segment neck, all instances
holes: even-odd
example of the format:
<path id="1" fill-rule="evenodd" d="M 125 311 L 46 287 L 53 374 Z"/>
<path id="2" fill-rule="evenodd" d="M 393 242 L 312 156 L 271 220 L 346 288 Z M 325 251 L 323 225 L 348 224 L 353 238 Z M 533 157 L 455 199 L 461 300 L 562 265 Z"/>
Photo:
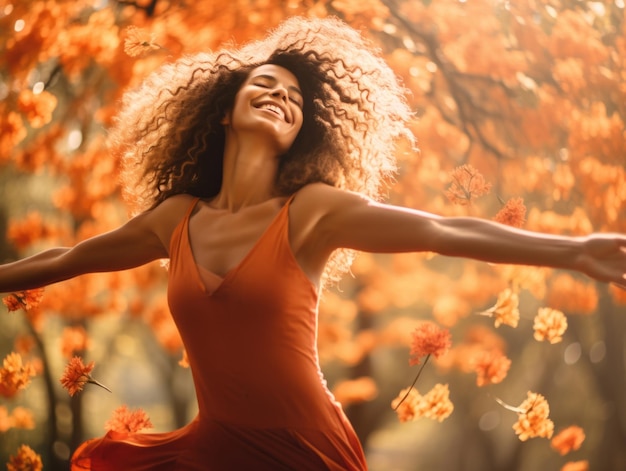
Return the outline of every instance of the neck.
<path id="1" fill-rule="evenodd" d="M 275 197 L 275 182 L 278 163 L 278 156 L 266 143 L 258 142 L 254 139 L 240 139 L 236 140 L 227 138 L 224 154 L 223 174 L 221 190 L 212 202 L 212 206 L 221 209 L 225 209 L 231 212 L 236 212 L 245 207 L 261 203 Z"/>

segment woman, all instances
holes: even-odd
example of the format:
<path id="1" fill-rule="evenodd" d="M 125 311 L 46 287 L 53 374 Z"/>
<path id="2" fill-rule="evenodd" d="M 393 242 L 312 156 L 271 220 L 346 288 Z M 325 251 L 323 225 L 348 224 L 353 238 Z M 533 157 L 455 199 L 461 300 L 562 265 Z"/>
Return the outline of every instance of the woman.
<path id="1" fill-rule="evenodd" d="M 321 287 L 348 269 L 351 250 L 377 252 L 429 251 L 493 262 L 542 265 L 578 270 L 594 278 L 626 287 L 626 236 L 598 234 L 577 238 L 551 236 L 517 230 L 479 219 L 443 217 L 375 202 L 385 177 L 393 170 L 393 141 L 405 134 L 409 114 L 403 91 L 390 70 L 359 35 L 339 21 L 292 18 L 262 41 L 240 48 L 186 58 L 157 72 L 137 91 L 128 95 L 112 136 L 115 151 L 124 155 L 127 196 L 141 211 L 120 229 L 85 241 L 72 248 L 57 248 L 1 267 L 0 292 L 16 291 L 61 281 L 84 273 L 128 269 L 162 258 L 170 258 L 168 297 L 173 315 L 185 344 L 195 383 L 199 407 L 197 419 L 178 431 L 160 434 L 109 434 L 81 445 L 72 458 L 72 469 L 179 470 L 365 470 L 365 459 L 356 435 L 324 383 L 319 368 L 316 346 L 317 300 Z"/>

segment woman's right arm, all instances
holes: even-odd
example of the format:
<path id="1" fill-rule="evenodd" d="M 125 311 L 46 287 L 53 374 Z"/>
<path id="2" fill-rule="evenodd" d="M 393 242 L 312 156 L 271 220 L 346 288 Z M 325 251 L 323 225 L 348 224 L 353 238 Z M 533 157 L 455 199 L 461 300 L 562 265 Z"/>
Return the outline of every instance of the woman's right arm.
<path id="1" fill-rule="evenodd" d="M 88 273 L 117 271 L 133 268 L 157 259 L 169 257 L 167 247 L 172 229 L 180 217 L 182 206 L 180 197 L 177 201 L 165 202 L 158 207 L 135 217 L 119 228 L 83 241 L 70 248 L 58 248 L 50 249 L 26 258 L 0 266 L 0 293 L 14 292 L 43 286 Z"/>

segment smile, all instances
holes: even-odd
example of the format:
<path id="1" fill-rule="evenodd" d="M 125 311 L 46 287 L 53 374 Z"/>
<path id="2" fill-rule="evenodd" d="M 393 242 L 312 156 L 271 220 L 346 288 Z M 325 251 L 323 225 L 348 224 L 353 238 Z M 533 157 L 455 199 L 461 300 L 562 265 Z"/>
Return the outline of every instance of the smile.
<path id="1" fill-rule="evenodd" d="M 275 114 L 283 120 L 285 120 L 285 112 L 277 105 L 269 103 L 264 103 L 256 107 L 259 109 L 264 109 L 274 113 Z"/>

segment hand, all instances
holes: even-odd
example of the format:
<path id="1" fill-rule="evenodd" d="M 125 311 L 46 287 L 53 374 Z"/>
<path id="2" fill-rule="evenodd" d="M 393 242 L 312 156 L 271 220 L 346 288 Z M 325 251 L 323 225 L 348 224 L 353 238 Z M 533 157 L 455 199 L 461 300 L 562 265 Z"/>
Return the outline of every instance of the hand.
<path id="1" fill-rule="evenodd" d="M 601 281 L 612 283 L 623 289 L 626 289 L 626 236 L 617 234 L 592 234 L 583 238 L 583 250 L 578 261 L 577 266 L 580 270 L 589 276 Z"/>

